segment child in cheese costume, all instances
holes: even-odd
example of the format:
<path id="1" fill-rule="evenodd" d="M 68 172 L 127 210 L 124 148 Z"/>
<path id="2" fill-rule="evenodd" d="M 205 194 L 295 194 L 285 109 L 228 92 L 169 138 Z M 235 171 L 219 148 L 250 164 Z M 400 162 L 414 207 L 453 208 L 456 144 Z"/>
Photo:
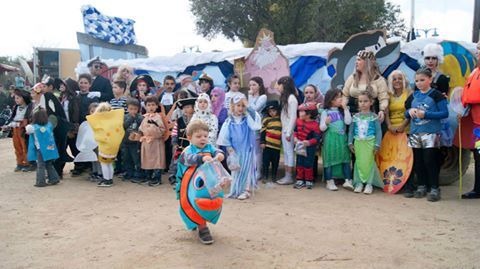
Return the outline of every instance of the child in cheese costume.
<path id="1" fill-rule="evenodd" d="M 88 122 L 94 133 L 94 138 L 98 145 L 98 159 L 101 164 L 103 179 L 98 185 L 100 187 L 109 187 L 113 185 L 113 162 L 119 151 L 120 145 L 124 136 L 123 122 L 124 116 L 124 110 L 112 110 L 110 105 L 107 103 L 101 103 L 95 111 L 95 113 L 86 117 Z"/>

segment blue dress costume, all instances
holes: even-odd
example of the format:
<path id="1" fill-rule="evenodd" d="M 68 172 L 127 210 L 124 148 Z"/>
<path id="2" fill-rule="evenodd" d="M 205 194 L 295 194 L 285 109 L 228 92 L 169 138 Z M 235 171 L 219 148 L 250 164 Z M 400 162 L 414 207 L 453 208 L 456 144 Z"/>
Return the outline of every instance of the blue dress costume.
<path id="1" fill-rule="evenodd" d="M 260 130 L 262 126 L 259 114 L 251 108 L 247 108 L 247 114 L 239 117 L 231 115 L 225 121 L 220 132 L 217 144 L 228 148 L 232 147 L 240 162 L 240 170 L 236 171 L 232 171 L 232 176 L 233 180 L 231 186 L 229 197 L 236 198 L 241 194 L 247 191 L 252 191 L 256 186 L 257 181 L 256 168 L 256 151 L 260 149 L 256 149 L 256 131 Z"/>
<path id="2" fill-rule="evenodd" d="M 210 144 L 201 149 L 191 144 L 180 154 L 178 161 L 178 167 L 176 175 L 177 183 L 176 188 L 177 198 L 180 202 L 179 212 L 187 228 L 191 230 L 200 225 L 204 225 L 207 221 L 215 224 L 218 220 L 220 216 L 223 199 L 223 191 L 212 197 L 209 191 L 217 185 L 218 180 L 213 171 L 202 170 L 203 156 L 210 156 L 213 158 L 218 154 L 223 152 L 217 149 Z"/>

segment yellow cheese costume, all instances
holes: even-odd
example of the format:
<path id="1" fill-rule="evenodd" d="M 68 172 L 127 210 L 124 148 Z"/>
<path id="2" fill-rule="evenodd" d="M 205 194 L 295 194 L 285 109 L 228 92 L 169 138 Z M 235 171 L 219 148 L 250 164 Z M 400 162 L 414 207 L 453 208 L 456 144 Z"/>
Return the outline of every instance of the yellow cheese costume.
<path id="1" fill-rule="evenodd" d="M 86 116 L 86 118 L 94 133 L 94 138 L 98 145 L 98 149 L 99 155 L 98 160 L 102 163 L 109 163 L 113 162 L 118 153 L 125 132 L 123 128 L 124 112 L 123 108 L 106 112 L 101 112 Z"/>

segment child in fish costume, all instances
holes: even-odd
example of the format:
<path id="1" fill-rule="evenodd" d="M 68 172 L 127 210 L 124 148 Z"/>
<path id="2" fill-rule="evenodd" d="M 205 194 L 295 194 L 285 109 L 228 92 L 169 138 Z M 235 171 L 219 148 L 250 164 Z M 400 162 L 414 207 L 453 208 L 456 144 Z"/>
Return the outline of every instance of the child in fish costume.
<path id="1" fill-rule="evenodd" d="M 213 239 L 207 226 L 206 222 L 216 223 L 219 219 L 223 202 L 223 193 L 222 189 L 228 180 L 221 180 L 225 178 L 226 172 L 222 174 L 220 169 L 223 169 L 220 163 L 224 158 L 223 152 L 208 143 L 209 126 L 201 121 L 197 120 L 191 122 L 187 127 L 187 136 L 190 141 L 190 145 L 180 154 L 178 161 L 178 167 L 176 175 L 177 184 L 176 188 L 177 198 L 180 202 L 180 214 L 188 229 L 192 230 L 198 227 L 199 237 L 200 241 L 204 244 L 209 244 L 213 243 Z M 211 162 L 216 159 L 220 162 Z"/>

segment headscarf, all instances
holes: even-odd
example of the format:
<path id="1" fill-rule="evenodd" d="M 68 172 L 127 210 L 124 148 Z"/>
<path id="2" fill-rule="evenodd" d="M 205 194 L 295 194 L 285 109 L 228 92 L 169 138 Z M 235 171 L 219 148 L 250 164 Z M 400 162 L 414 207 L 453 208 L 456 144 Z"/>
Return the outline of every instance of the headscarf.
<path id="1" fill-rule="evenodd" d="M 219 96 L 218 97 L 216 101 L 213 103 L 212 101 L 212 112 L 218 117 L 221 111 L 224 106 L 225 98 L 225 93 L 223 89 L 219 87 L 216 87 L 212 90 L 211 95 L 215 94 Z"/>
<path id="2" fill-rule="evenodd" d="M 198 97 L 195 103 L 195 113 L 197 113 L 202 116 L 204 115 L 208 115 L 212 114 L 212 106 L 210 98 L 206 93 L 201 93 Z M 201 110 L 199 107 L 199 101 L 202 100 L 206 100 L 208 105 L 207 104 L 207 108 L 205 110 Z"/>
<path id="3" fill-rule="evenodd" d="M 195 112 L 191 120 L 191 121 L 196 120 L 200 120 L 207 124 L 209 127 L 209 132 L 208 139 L 210 144 L 215 145 L 216 145 L 217 136 L 218 132 L 218 120 L 216 116 L 212 113 L 212 107 L 211 102 L 209 96 L 205 93 L 201 93 L 197 99 L 195 103 Z M 199 101 L 201 100 L 206 100 L 208 105 L 207 106 L 206 110 L 201 110 L 199 107 Z"/>

